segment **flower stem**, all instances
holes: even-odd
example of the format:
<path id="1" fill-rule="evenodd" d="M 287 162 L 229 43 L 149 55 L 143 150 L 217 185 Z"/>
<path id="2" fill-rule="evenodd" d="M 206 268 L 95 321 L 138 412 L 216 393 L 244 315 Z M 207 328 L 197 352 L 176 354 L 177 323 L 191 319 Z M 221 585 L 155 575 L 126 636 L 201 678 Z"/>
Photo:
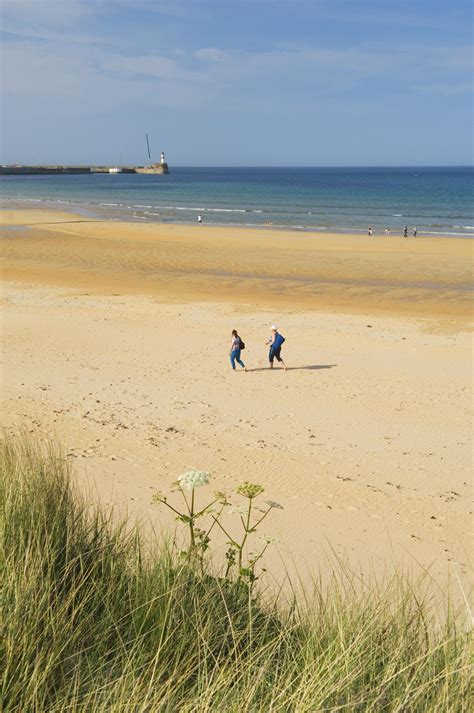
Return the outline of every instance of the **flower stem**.
<path id="1" fill-rule="evenodd" d="M 190 546 L 189 550 L 190 554 L 194 549 L 195 545 L 194 521 L 194 501 L 195 493 L 193 487 L 191 495 L 191 503 L 189 511 L 190 519 L 189 518 L 190 541 Z"/>
<path id="2" fill-rule="evenodd" d="M 255 522 L 254 529 L 255 529 L 258 527 L 268 514 L 272 508 L 268 508 L 268 509 L 256 523 Z"/>
<path id="3" fill-rule="evenodd" d="M 249 502 L 246 522 L 244 526 L 244 535 L 238 551 L 238 568 L 239 574 L 242 567 L 243 548 L 244 548 L 250 529 L 250 524 L 252 505 L 252 498 L 249 498 Z"/>

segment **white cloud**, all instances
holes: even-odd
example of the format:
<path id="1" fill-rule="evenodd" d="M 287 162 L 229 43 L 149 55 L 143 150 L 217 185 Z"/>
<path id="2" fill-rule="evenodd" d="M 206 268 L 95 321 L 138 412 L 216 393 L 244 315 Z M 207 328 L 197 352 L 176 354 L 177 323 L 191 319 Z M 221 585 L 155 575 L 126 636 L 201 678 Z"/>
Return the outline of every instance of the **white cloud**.
<path id="1" fill-rule="evenodd" d="M 362 81 L 384 79 L 388 82 L 405 83 L 405 88 L 445 94 L 453 87 L 452 94 L 466 92 L 471 64 L 470 48 L 401 43 L 356 42 L 343 48 L 280 43 L 261 51 L 230 50 L 219 46 L 181 47 L 166 45 L 166 32 L 159 36 L 159 53 L 143 53 L 143 47 L 124 27 L 112 37 L 88 32 L 91 18 L 101 18 L 93 27 L 103 28 L 108 13 L 121 6 L 133 9 L 135 1 L 143 8 L 151 7 L 158 12 L 166 10 L 166 3 L 143 0 L 0 0 L 3 5 L 4 30 L 16 35 L 15 41 L 6 41 L 3 46 L 4 74 L 2 90 L 10 96 L 52 97 L 81 106 L 92 97 L 99 108 L 110 101 L 148 103 L 167 101 L 170 108 L 213 106 L 216 102 L 255 112 L 255 107 L 290 95 L 294 106 L 313 107 L 317 96 L 330 95 L 335 100 L 344 97 L 348 89 L 357 88 Z"/>
<path id="2" fill-rule="evenodd" d="M 90 2 L 86 0 L 2 0 L 2 25 L 5 30 L 13 32 L 17 29 L 37 29 L 41 27 L 50 28 L 64 26 L 72 26 L 86 16 L 93 14 L 100 7 L 100 3 Z"/>
<path id="3" fill-rule="evenodd" d="M 179 73 L 179 69 L 176 61 L 168 58 L 156 55 L 142 55 L 144 56 L 130 57 L 117 56 L 106 60 L 102 63 L 102 69 L 113 71 L 121 74 L 125 76 L 132 75 L 140 75 L 164 79 L 173 79 L 177 77 Z"/>
<path id="4" fill-rule="evenodd" d="M 33 114 L 41 107 L 48 107 L 53 118 L 56 114 L 76 116 L 96 114 L 109 110 L 111 105 L 129 107 L 133 105 L 140 108 L 165 104 L 167 108 L 184 109 L 199 105 L 206 101 L 209 91 L 203 89 L 206 83 L 206 77 L 187 72 L 174 61 L 167 58 L 153 55 L 127 58 L 106 52 L 101 48 L 91 48 L 86 52 L 79 46 L 73 50 L 68 44 L 51 46 L 31 41 L 5 44 L 3 48 L 3 61 L 5 69 L 3 73 L 2 90 L 5 105 L 12 111 L 17 104 L 28 107 Z"/>
<path id="5" fill-rule="evenodd" d="M 212 47 L 204 48 L 197 50 L 194 54 L 195 57 L 201 60 L 213 62 L 219 62 L 224 60 L 228 58 L 229 54 L 225 51 Z"/>
<path id="6" fill-rule="evenodd" d="M 437 94 L 447 96 L 454 96 L 466 94 L 473 94 L 474 90 L 474 85 L 472 81 L 468 81 L 464 82 L 444 83 L 440 82 L 431 84 L 421 84 L 416 87 L 418 91 L 428 94 Z"/>
<path id="7" fill-rule="evenodd" d="M 214 47 L 197 50 L 194 55 L 200 59 L 209 61 L 206 71 L 212 81 L 221 82 L 222 87 L 247 82 L 261 81 L 265 93 L 264 79 L 269 79 L 274 87 L 283 86 L 286 82 L 290 88 L 301 83 L 330 88 L 335 94 L 368 79 L 386 77 L 387 82 L 405 82 L 407 87 L 416 87 L 418 82 L 430 83 L 434 88 L 438 82 L 444 87 L 451 80 L 458 84 L 464 72 L 469 77 L 471 68 L 471 47 L 459 45 L 456 49 L 431 45 L 413 45 L 399 43 L 395 46 L 374 42 L 367 42 L 337 49 L 291 44 L 280 44 L 272 49 L 258 52 L 230 52 Z"/>
<path id="8" fill-rule="evenodd" d="M 166 16 L 180 18 L 186 17 L 188 10 L 186 6 L 186 1 L 182 2 L 178 0 L 110 0 L 116 7 L 120 7 L 132 10 L 136 12 L 140 12 L 144 11 L 148 13 L 160 14 Z M 109 0 L 100 0 L 106 2 Z"/>

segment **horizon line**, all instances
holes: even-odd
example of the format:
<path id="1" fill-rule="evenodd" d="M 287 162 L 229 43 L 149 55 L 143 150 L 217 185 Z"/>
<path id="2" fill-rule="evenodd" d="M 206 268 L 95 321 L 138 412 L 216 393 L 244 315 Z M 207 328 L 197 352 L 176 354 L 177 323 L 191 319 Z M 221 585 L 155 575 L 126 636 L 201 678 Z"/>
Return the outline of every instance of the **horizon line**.
<path id="1" fill-rule="evenodd" d="M 396 168 L 474 168 L 474 163 L 438 164 L 336 164 L 331 165 L 303 164 L 298 165 L 294 164 L 282 164 L 278 165 L 266 164 L 173 164 L 167 164 L 175 168 L 201 168 L 256 169 L 329 169 Z M 37 162 L 33 163 L 3 162 L 0 159 L 0 166 L 29 166 L 33 167 L 46 166 L 75 166 L 79 167 L 116 165 L 122 167 L 137 166 L 143 164 L 121 164 L 105 162 L 94 163 L 90 162 L 83 163 L 73 162 Z"/>

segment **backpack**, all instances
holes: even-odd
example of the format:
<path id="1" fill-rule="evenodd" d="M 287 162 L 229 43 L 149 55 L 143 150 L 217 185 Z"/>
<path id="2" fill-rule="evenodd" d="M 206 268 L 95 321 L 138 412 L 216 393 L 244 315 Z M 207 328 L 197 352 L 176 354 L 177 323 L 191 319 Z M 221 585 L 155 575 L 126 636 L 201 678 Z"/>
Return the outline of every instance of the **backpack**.
<path id="1" fill-rule="evenodd" d="M 244 350 L 245 348 L 245 344 L 239 336 L 239 343 L 240 341 L 239 346 L 240 350 Z"/>

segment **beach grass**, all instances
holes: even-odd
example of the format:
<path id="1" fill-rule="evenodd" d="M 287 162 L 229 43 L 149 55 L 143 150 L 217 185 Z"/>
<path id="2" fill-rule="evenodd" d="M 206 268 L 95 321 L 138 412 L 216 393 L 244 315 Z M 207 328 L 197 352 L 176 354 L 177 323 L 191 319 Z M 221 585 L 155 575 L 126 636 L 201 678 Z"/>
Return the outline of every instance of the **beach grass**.
<path id="1" fill-rule="evenodd" d="M 178 711 L 399 711 L 467 711 L 472 708 L 470 668 L 471 638 L 464 619 L 449 612 L 439 621 L 415 586 L 400 577 L 371 591 L 356 589 L 336 575 L 331 585 L 287 603 L 249 589 L 244 583 L 229 581 L 216 575 L 211 565 L 201 574 L 177 558 L 169 542 L 145 543 L 137 527 L 118 520 L 98 505 L 92 505 L 75 489 L 69 466 L 58 447 L 40 447 L 26 436 L 3 438 L 0 453 L 2 515 L 3 683 L 3 711 L 131 711 L 135 712 Z"/>

